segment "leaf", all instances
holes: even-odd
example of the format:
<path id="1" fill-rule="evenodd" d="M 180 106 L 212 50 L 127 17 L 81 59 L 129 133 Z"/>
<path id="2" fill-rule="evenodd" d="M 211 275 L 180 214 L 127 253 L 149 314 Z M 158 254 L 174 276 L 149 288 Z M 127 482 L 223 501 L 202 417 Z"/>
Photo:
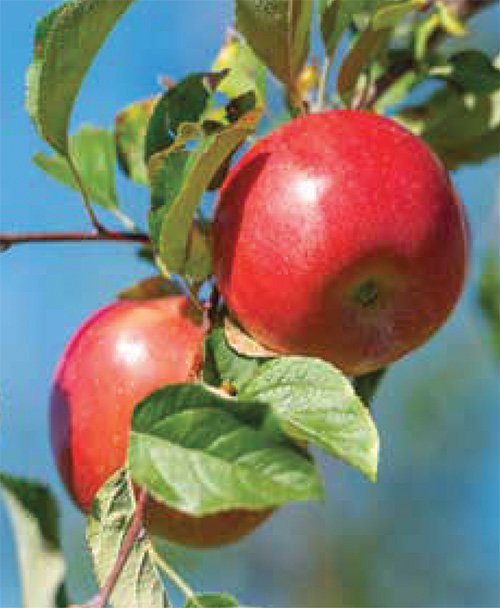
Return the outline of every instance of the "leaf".
<path id="1" fill-rule="evenodd" d="M 443 66 L 445 70 L 443 75 L 448 79 L 454 82 L 466 91 L 481 95 L 486 95 L 491 94 L 500 89 L 500 70 L 492 62 L 486 54 L 478 50 L 471 49 L 460 52 L 450 57 L 445 65 Z"/>
<path id="2" fill-rule="evenodd" d="M 369 406 L 374 398 L 381 381 L 384 377 L 387 371 L 386 367 L 378 370 L 360 375 L 353 378 L 353 387 L 356 393 L 365 404 Z"/>
<path id="3" fill-rule="evenodd" d="M 146 162 L 155 154 L 165 150 L 174 142 L 179 128 L 182 123 L 195 123 L 199 121 L 208 104 L 211 95 L 222 79 L 227 75 L 225 71 L 217 73 L 198 73 L 189 75 L 165 93 L 157 103 L 148 125 L 145 144 L 145 158 Z"/>
<path id="4" fill-rule="evenodd" d="M 404 18 L 411 12 L 425 5 L 426 0 L 406 0 L 399 2 L 395 2 L 379 8 L 373 16 L 372 25 L 373 29 L 377 30 L 392 27 L 398 24 L 400 20 Z"/>
<path id="5" fill-rule="evenodd" d="M 236 28 L 241 32 L 252 49 L 276 77 L 293 90 L 297 78 L 303 68 L 309 52 L 311 20 L 313 2 L 306 0 L 236 0 L 235 5 Z"/>
<path id="6" fill-rule="evenodd" d="M 130 179 L 139 184 L 148 185 L 147 168 L 145 162 L 145 141 L 149 121 L 159 97 L 154 97 L 130 105 L 117 114 L 115 121 L 115 141 L 118 160 L 121 168 Z"/>
<path id="7" fill-rule="evenodd" d="M 342 99 L 347 103 L 355 88 L 362 71 L 375 59 L 386 46 L 389 41 L 392 32 L 392 28 L 387 28 L 375 30 L 371 26 L 362 32 L 344 59 L 341 65 L 338 78 L 337 85 L 338 92 Z"/>
<path id="8" fill-rule="evenodd" d="M 140 300 L 163 297 L 173 295 L 180 295 L 183 293 L 178 284 L 159 275 L 157 276 L 149 277 L 138 282 L 132 286 L 122 291 L 118 295 L 118 299 L 123 300 Z"/>
<path id="9" fill-rule="evenodd" d="M 229 345 L 235 351 L 240 355 L 257 358 L 267 358 L 279 356 L 278 353 L 274 352 L 258 343 L 250 336 L 235 322 L 226 316 L 224 320 L 224 324 L 225 336 Z"/>
<path id="10" fill-rule="evenodd" d="M 57 600 L 65 593 L 63 583 L 65 568 L 60 542 L 58 526 L 58 511 L 56 502 L 47 486 L 33 481 L 14 477 L 0 472 L 0 492 L 3 496 L 15 535 L 24 607 L 49 608 L 59 604 Z"/>
<path id="11" fill-rule="evenodd" d="M 438 0 L 436 3 L 437 13 L 439 17 L 441 26 L 450 36 L 462 37 L 468 34 L 467 30 L 465 26 L 455 14 L 447 3 L 442 0 Z"/>
<path id="12" fill-rule="evenodd" d="M 218 88 L 219 91 L 225 94 L 230 98 L 238 97 L 249 91 L 254 91 L 256 95 L 258 107 L 262 107 L 265 102 L 265 68 L 245 41 L 233 34 L 229 34 L 212 66 L 212 71 L 216 72 L 228 69 L 229 71 L 228 75 L 223 79 Z"/>
<path id="13" fill-rule="evenodd" d="M 198 516 L 237 508 L 256 509 L 275 507 L 288 502 L 322 498 L 321 482 L 313 463 L 306 454 L 286 438 L 268 434 L 262 427 L 268 409 L 262 404 L 241 401 L 201 384 L 167 386 L 152 394 L 139 404 L 134 411 L 128 456 L 131 473 L 135 482 L 145 487 L 157 499 L 178 510 Z"/>
<path id="14" fill-rule="evenodd" d="M 113 567 L 135 511 L 136 503 L 132 486 L 128 473 L 122 469 L 113 475 L 102 487 L 93 501 L 92 508 L 87 525 L 87 542 L 92 556 L 95 574 L 101 588 Z M 157 608 L 170 606 L 159 572 L 154 562 L 151 541 L 143 531 L 135 542 L 111 595 L 111 605 L 115 608 Z"/>
<path id="15" fill-rule="evenodd" d="M 234 608 L 239 606 L 238 601 L 230 595 L 226 593 L 204 593 L 202 594 L 198 594 L 193 598 L 188 599 L 184 607 L 185 608 Z"/>
<path id="16" fill-rule="evenodd" d="M 484 259 L 482 271 L 479 284 L 478 295 L 478 301 L 481 309 L 490 328 L 491 342 L 496 354 L 500 359 L 500 256 L 498 252 L 495 248 L 491 248 Z"/>
<path id="17" fill-rule="evenodd" d="M 379 7 L 394 0 L 320 0 L 318 6 L 319 10 L 321 31 L 323 40 L 328 56 L 333 56 L 342 36 L 349 26 L 354 17 L 364 12 L 368 11 L 372 13 Z"/>
<path id="18" fill-rule="evenodd" d="M 337 369 L 322 360 L 303 357 L 283 357 L 263 364 L 250 382 L 245 385 L 239 395 L 240 399 L 269 403 L 281 423 L 283 430 L 295 438 L 311 442 L 331 454 L 341 459 L 361 471 L 372 481 L 376 481 L 379 445 L 378 433 L 369 413 L 354 392 L 350 383 Z"/>
<path id="19" fill-rule="evenodd" d="M 500 92 L 488 96 L 482 95 L 464 94 L 449 86 L 436 91 L 424 104 L 407 107 L 397 116 L 398 120 L 414 133 L 424 138 L 441 159 L 447 168 L 454 169 L 464 164 L 478 163 L 500 152 Z"/>
<path id="20" fill-rule="evenodd" d="M 254 376 L 263 360 L 240 355 L 230 347 L 226 340 L 224 329 L 219 327 L 212 331 L 205 341 L 205 352 L 203 374 L 205 382 L 220 387 L 225 383 L 239 390 Z"/>
<path id="21" fill-rule="evenodd" d="M 153 204 L 153 215 L 150 221 L 154 223 L 152 237 L 157 245 L 160 259 L 169 272 L 185 275 L 189 256 L 189 247 L 192 234 L 191 229 L 193 217 L 202 197 L 216 172 L 227 157 L 235 151 L 255 129 L 261 115 L 261 111 L 253 111 L 246 114 L 236 122 L 211 136 L 202 139 L 194 152 L 190 154 L 185 151 L 175 151 L 157 159 L 161 168 L 155 167 L 151 172 L 153 176 L 151 180 L 155 198 Z M 172 172 L 172 165 L 179 167 Z"/>
<path id="22" fill-rule="evenodd" d="M 131 4 L 133 0 L 81 0 L 66 3 L 51 13 L 39 23 L 35 36 L 35 55 L 34 60 L 28 71 L 27 109 L 35 123 L 41 136 L 57 151 L 65 157 L 68 153 L 68 125 L 72 109 L 85 75 L 98 51 L 116 22 Z"/>
<path id="23" fill-rule="evenodd" d="M 69 145 L 70 154 L 89 195 L 94 202 L 108 209 L 116 209 L 118 205 L 116 190 L 116 154 L 113 136 L 109 131 L 88 125 L 84 125 L 75 135 L 70 138 Z M 59 154 L 49 155 L 38 153 L 32 158 L 35 164 L 53 178 L 76 191 L 80 190 L 65 158 Z"/>

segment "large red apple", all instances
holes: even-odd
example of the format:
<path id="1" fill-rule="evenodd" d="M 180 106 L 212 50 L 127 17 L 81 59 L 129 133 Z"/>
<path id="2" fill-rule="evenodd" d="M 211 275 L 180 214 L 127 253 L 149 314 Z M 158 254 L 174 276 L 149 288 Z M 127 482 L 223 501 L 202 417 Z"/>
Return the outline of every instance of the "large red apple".
<path id="1" fill-rule="evenodd" d="M 109 476 L 125 463 L 131 417 L 135 405 L 153 391 L 167 384 L 190 381 L 197 373 L 201 362 L 204 330 L 188 300 L 180 296 L 160 299 L 116 302 L 100 310 L 84 323 L 69 342 L 56 370 L 51 403 L 51 429 L 52 447 L 60 474 L 75 503 L 86 513 L 90 510 L 93 497 Z M 175 542 L 198 546 L 212 546 L 234 541 L 248 533 L 269 515 L 269 511 L 253 511 L 237 510 L 196 518 L 150 501 L 147 508 L 147 523 L 149 530 Z"/>
<path id="2" fill-rule="evenodd" d="M 281 353 L 297 353 L 324 358 L 350 374 L 362 374 L 386 365 L 425 342 L 447 318 L 461 293 L 467 262 L 468 241 L 464 210 L 441 163 L 421 140 L 388 118 L 367 112 L 343 110 L 311 115 L 290 122 L 259 141 L 230 172 L 223 185 L 217 205 L 213 229 L 215 277 L 228 306 L 245 329 L 259 342 Z"/>

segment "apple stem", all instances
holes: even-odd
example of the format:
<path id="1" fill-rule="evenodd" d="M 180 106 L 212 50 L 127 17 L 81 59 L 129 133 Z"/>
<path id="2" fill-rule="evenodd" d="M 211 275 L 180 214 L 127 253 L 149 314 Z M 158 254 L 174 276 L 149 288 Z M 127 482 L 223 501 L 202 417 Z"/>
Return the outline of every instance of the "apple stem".
<path id="1" fill-rule="evenodd" d="M 127 232 L 112 231 L 105 229 L 100 231 L 96 230 L 87 232 L 79 231 L 57 232 L 30 232 L 8 233 L 0 233 L 0 251 L 4 251 L 15 245 L 25 243 L 48 242 L 66 242 L 99 241 L 132 242 L 148 244 L 150 240 L 147 234 L 140 232 L 133 231 Z"/>
<path id="2" fill-rule="evenodd" d="M 104 585 L 99 592 L 86 606 L 86 608 L 105 608 L 132 549 L 137 539 L 143 531 L 143 519 L 146 503 L 148 498 L 147 491 L 143 488 L 141 488 L 132 520 L 125 536 L 119 551 L 118 556 L 108 577 Z"/>

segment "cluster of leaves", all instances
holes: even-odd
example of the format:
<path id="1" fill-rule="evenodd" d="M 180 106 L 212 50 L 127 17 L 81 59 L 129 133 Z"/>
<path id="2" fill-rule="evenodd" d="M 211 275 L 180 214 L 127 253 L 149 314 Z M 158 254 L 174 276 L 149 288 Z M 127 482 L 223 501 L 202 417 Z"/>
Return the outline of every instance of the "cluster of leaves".
<path id="1" fill-rule="evenodd" d="M 359 107 L 394 113 L 395 117 L 428 141 L 449 168 L 484 160 L 500 150 L 500 72 L 487 56 L 475 49 L 447 55 L 438 46 L 447 35 L 460 36 L 466 32 L 460 16 L 447 0 L 322 0 L 316 4 L 308 0 L 235 0 L 235 32 L 230 33 L 210 71 L 190 74 L 172 86 L 118 112 L 113 129 L 84 126 L 72 136 L 68 132 L 71 111 L 85 75 L 103 41 L 133 0 L 80 0 L 63 4 L 40 21 L 35 34 L 34 60 L 28 71 L 27 108 L 41 136 L 53 149 L 53 155 L 38 153 L 33 161 L 53 178 L 81 193 L 92 218 L 94 203 L 123 218 L 115 181 L 118 165 L 130 180 L 150 190 L 148 225 L 151 255 L 160 273 L 120 294 L 124 298 L 162 297 L 187 286 L 191 294 L 211 284 L 209 221 L 202 211 L 206 193 L 218 188 L 236 151 L 258 132 L 266 102 L 266 69 L 283 85 L 287 120 L 312 108 Z M 292 501 L 317 500 L 323 497 L 322 479 L 306 446 L 315 447 L 355 467 L 372 480 L 377 479 L 378 435 L 367 406 L 382 374 L 356 379 L 354 385 L 329 363 L 305 357 L 277 357 L 220 323 L 215 325 L 206 340 L 203 372 L 196 383 L 164 387 L 137 405 L 133 418 L 127 464 L 106 483 L 96 498 L 88 526 L 88 539 L 99 584 L 103 585 L 118 556 L 137 507 L 131 481 L 168 506 L 198 516 L 237 508 L 254 509 L 275 508 Z M 52 604 L 64 572 L 53 529 L 54 507 L 44 488 L 2 476 L 0 482 L 16 523 L 23 521 L 24 532 L 54 566 L 37 588 L 40 594 L 32 605 Z M 140 535 L 110 596 L 113 606 L 169 606 L 161 578 L 162 563 L 150 538 Z M 316 7 L 325 51 L 322 75 L 308 61 L 313 11 Z M 443 85 L 419 106 L 401 105 L 413 89 L 432 78 Z M 188 596 L 186 606 L 236 606 L 238 602 L 224 594 Z M 348 49 L 339 63 L 335 92 L 329 92 L 329 70 L 345 35 L 350 35 Z"/>

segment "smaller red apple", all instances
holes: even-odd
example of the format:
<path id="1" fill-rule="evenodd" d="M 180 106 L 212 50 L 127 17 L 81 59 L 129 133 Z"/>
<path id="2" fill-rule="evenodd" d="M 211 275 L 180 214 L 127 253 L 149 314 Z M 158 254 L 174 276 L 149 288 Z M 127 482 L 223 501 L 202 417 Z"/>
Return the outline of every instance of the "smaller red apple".
<path id="1" fill-rule="evenodd" d="M 125 463 L 131 417 L 135 405 L 155 390 L 167 384 L 186 382 L 195 377 L 200 367 L 205 332 L 198 313 L 183 296 L 173 296 L 166 298 L 114 303 L 98 311 L 83 324 L 68 343 L 55 373 L 50 410 L 52 449 L 62 480 L 74 501 L 83 512 L 89 512 L 94 496 L 105 481 Z M 151 532 L 181 544 L 205 547 L 234 542 L 251 531 L 271 514 L 269 510 L 236 510 L 200 517 L 195 517 L 169 508 L 150 499 L 146 511 L 146 525 Z"/>

